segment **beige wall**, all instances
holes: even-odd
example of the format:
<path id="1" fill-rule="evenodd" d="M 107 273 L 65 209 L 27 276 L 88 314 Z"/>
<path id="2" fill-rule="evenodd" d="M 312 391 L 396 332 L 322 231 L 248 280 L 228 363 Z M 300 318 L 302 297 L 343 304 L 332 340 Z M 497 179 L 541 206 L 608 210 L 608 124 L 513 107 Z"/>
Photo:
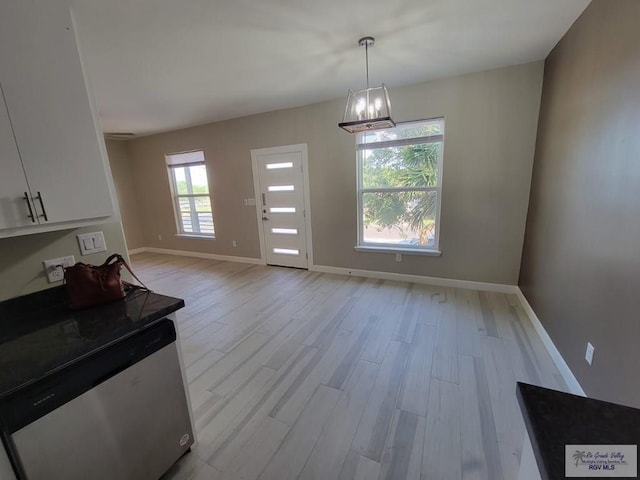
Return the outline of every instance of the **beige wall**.
<path id="1" fill-rule="evenodd" d="M 109 161 L 120 208 L 121 218 L 128 248 L 130 250 L 136 249 L 144 246 L 143 234 L 140 219 L 136 189 L 134 185 L 132 164 L 128 152 L 128 143 L 121 141 L 106 140 L 106 145 Z"/>
<path id="2" fill-rule="evenodd" d="M 0 239 L 0 301 L 6 299 L 61 285 L 60 283 L 48 284 L 44 273 L 42 261 L 63 256 L 73 255 L 77 261 L 95 264 L 102 263 L 110 253 L 119 252 L 125 252 L 125 245 L 120 222 L 111 222 L 82 228 Z M 108 251 L 81 257 L 76 237 L 76 234 L 103 230 Z"/>
<path id="3" fill-rule="evenodd" d="M 440 257 L 404 255 L 401 264 L 390 254 L 356 252 L 356 172 L 355 137 L 337 128 L 343 112 L 344 99 L 236 119 L 133 140 L 128 146 L 133 165 L 145 246 L 258 258 L 260 254 L 255 207 L 245 207 L 242 199 L 254 197 L 250 149 L 308 143 L 314 264 L 509 284 L 515 284 L 518 279 L 541 90 L 543 62 L 536 62 L 395 89 L 390 91 L 396 122 L 446 116 Z M 177 238 L 164 153 L 204 149 L 212 186 L 216 233 L 216 240 Z M 232 240 L 237 240 L 237 248 L 232 247 Z"/>
<path id="4" fill-rule="evenodd" d="M 640 49 L 640 3 L 636 0 L 594 0 L 552 52 L 546 61 L 543 95 L 520 286 L 566 361 L 589 396 L 640 407 L 640 378 L 637 373 L 640 305 Z M 588 340 L 596 347 L 593 363 L 590 367 L 583 358 Z"/>

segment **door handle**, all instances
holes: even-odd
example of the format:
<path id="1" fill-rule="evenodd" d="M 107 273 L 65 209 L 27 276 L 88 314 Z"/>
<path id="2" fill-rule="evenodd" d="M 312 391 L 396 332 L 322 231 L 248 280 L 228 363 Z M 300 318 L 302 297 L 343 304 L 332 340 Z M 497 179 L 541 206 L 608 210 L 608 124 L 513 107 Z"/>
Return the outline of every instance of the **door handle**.
<path id="1" fill-rule="evenodd" d="M 48 221 L 48 216 L 47 216 L 43 201 L 42 193 L 39 191 L 38 190 L 36 198 L 38 199 L 42 210 L 42 215 L 39 215 L 44 218 L 45 221 Z"/>
<path id="2" fill-rule="evenodd" d="M 262 220 L 265 221 L 269 220 L 269 218 L 265 216 L 262 216 Z"/>
<path id="3" fill-rule="evenodd" d="M 28 208 L 29 212 L 28 218 L 30 218 L 32 222 L 32 223 L 36 223 L 36 220 L 34 216 L 33 211 L 29 197 L 27 193 L 28 192 L 24 192 L 24 196 L 23 198 L 27 203 Z"/>

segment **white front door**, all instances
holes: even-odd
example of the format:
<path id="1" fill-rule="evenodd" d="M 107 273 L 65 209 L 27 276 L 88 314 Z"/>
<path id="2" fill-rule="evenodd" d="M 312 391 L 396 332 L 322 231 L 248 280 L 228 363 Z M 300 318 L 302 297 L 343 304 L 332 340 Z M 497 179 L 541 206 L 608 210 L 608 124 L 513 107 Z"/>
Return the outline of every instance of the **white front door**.
<path id="1" fill-rule="evenodd" d="M 261 231 L 261 243 L 266 259 L 266 264 L 302 268 L 308 268 L 307 225 L 307 220 L 304 170 L 308 167 L 306 165 L 307 151 L 306 144 L 290 146 L 252 150 L 252 157 L 259 224 Z"/>

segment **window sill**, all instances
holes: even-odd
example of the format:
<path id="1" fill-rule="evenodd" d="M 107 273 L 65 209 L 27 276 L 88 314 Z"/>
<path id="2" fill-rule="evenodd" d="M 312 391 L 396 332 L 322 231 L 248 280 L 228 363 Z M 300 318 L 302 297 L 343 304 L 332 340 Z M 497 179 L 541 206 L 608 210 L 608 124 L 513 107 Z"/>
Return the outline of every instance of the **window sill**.
<path id="1" fill-rule="evenodd" d="M 357 246 L 353 248 L 357 251 L 362 252 L 389 253 L 394 254 L 394 253 L 412 255 L 440 256 L 442 251 L 433 249 L 417 249 L 411 248 L 393 247 L 371 246 Z"/>
<path id="2" fill-rule="evenodd" d="M 214 235 L 210 235 L 188 234 L 175 234 L 174 236 L 179 238 L 200 239 L 211 240 L 215 240 L 215 236 Z"/>

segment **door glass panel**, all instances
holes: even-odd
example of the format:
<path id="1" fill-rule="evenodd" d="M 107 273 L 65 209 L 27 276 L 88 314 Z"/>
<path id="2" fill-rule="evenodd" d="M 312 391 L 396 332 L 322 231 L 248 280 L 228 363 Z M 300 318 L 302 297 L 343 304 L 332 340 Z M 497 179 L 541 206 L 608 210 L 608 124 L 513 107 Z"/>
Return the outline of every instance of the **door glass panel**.
<path id="1" fill-rule="evenodd" d="M 274 163 L 266 164 L 266 169 L 273 169 L 292 168 L 293 166 L 293 162 L 283 162 L 279 163 Z"/>
<path id="2" fill-rule="evenodd" d="M 294 213 L 296 212 L 296 208 L 294 207 L 271 207 L 270 210 L 271 213 Z"/>
<path id="3" fill-rule="evenodd" d="M 271 231 L 275 234 L 297 235 L 298 234 L 298 230 L 294 228 L 272 228 Z"/>
<path id="4" fill-rule="evenodd" d="M 273 252 L 278 254 L 293 255 L 299 255 L 299 250 L 295 249 L 275 248 L 273 248 Z"/>

